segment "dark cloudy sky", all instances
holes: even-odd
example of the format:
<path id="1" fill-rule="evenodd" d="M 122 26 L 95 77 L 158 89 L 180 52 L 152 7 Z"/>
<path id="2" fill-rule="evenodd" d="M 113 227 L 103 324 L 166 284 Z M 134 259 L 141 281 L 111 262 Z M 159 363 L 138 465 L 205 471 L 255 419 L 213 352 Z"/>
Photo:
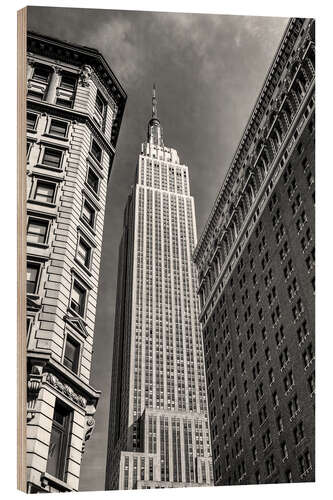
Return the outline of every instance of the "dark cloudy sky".
<path id="1" fill-rule="evenodd" d="M 146 127 L 151 111 L 151 90 L 153 82 L 157 83 L 158 101 L 158 113 L 163 125 L 165 144 L 178 150 L 181 162 L 189 166 L 191 191 L 195 198 L 198 230 L 200 234 L 259 92 L 288 20 L 283 18 L 226 16 L 54 8 L 28 7 L 28 28 L 64 40 L 96 48 L 102 52 L 128 94 L 128 99 L 119 138 L 117 152 L 110 181 L 105 222 L 103 251 L 96 324 L 94 352 L 91 384 L 102 392 L 96 415 L 96 426 L 93 436 L 87 444 L 81 471 L 80 490 L 104 489 L 104 483 L 110 391 L 110 382 L 118 251 L 122 225 L 123 211 L 128 191 L 133 179 L 141 142 L 145 140 Z"/>

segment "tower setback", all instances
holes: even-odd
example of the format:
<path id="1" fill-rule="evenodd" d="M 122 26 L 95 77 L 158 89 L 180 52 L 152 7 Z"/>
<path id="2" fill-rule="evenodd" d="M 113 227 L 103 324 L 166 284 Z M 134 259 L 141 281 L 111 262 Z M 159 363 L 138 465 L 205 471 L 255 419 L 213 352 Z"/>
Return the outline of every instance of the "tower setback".
<path id="1" fill-rule="evenodd" d="M 177 151 L 164 145 L 162 126 L 157 116 L 156 90 L 153 86 L 152 117 L 148 124 L 147 140 L 142 146 L 136 170 L 135 183 L 129 195 L 124 216 L 124 228 L 119 251 L 118 276 L 108 450 L 106 476 L 106 489 L 162 488 L 212 484 L 212 476 L 201 327 L 198 320 L 199 306 L 196 293 L 197 285 L 196 271 L 191 256 L 197 241 L 194 202 L 190 193 L 188 168 L 180 163 Z"/>

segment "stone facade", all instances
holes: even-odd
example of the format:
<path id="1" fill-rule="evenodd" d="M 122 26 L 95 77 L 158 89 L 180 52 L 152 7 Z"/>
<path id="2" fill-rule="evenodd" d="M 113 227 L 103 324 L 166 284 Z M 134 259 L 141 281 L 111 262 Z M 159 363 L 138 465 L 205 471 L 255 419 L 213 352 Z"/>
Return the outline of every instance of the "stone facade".
<path id="1" fill-rule="evenodd" d="M 90 436 L 94 426 L 94 415 L 100 392 L 91 387 L 90 380 L 94 330 L 107 187 L 126 98 L 124 91 L 101 54 L 95 50 L 66 43 L 33 33 L 28 33 L 27 50 L 28 55 L 27 66 L 27 364 L 28 393 L 27 414 L 27 492 L 78 490 L 81 460 L 85 442 Z"/>
<path id="2" fill-rule="evenodd" d="M 291 18 L 276 55 L 194 254 L 199 274 L 199 289 L 205 356 L 214 475 L 215 485 L 271 482 L 314 481 L 314 239 L 315 235 L 314 220 L 314 62 L 314 20 Z"/>

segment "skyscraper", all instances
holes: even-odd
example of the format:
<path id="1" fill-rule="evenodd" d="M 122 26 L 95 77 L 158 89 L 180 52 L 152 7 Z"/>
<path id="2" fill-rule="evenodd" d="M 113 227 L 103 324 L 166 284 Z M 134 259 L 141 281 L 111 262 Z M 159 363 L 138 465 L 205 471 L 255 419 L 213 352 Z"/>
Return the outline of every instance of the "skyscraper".
<path id="1" fill-rule="evenodd" d="M 211 484 L 212 479 L 202 340 L 198 318 L 199 306 L 196 294 L 197 284 L 196 272 L 191 258 L 196 242 L 196 230 L 194 201 L 190 194 L 188 168 L 180 163 L 177 152 L 164 145 L 162 125 L 157 117 L 157 103 L 154 87 L 152 105 L 152 117 L 148 124 L 147 140 L 142 146 L 136 169 L 135 183 L 129 195 L 124 217 L 124 227 L 119 253 L 118 276 L 108 450 L 106 477 L 106 489 L 126 489 L 199 485 Z"/>
<path id="2" fill-rule="evenodd" d="M 214 477 L 215 485 L 257 483 L 314 481 L 314 415 L 315 383 L 314 354 L 315 278 L 314 271 L 315 249 L 314 205 L 315 201 L 314 135 L 315 83 L 314 20 L 293 18 L 289 22 L 277 52 L 194 254 L 194 259 L 199 271 L 199 288 L 207 380 Z"/>
<path id="3" fill-rule="evenodd" d="M 104 58 L 97 50 L 72 44 L 31 32 L 27 36 L 27 295 L 27 492 L 60 492 L 78 490 L 82 455 L 84 447 L 94 428 L 94 415 L 100 394 L 90 383 L 95 318 L 107 187 L 126 99 L 126 94 Z"/>

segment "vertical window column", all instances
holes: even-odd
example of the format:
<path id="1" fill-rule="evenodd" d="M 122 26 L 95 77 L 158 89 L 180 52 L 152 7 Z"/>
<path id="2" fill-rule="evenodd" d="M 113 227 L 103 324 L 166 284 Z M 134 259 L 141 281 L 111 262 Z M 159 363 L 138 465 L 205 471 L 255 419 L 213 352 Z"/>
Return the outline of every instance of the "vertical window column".
<path id="1" fill-rule="evenodd" d="M 54 104 L 56 100 L 56 94 L 57 88 L 60 84 L 61 74 L 61 68 L 57 66 L 53 66 L 53 71 L 51 75 L 50 81 L 47 93 L 46 100 L 48 102 Z"/>

